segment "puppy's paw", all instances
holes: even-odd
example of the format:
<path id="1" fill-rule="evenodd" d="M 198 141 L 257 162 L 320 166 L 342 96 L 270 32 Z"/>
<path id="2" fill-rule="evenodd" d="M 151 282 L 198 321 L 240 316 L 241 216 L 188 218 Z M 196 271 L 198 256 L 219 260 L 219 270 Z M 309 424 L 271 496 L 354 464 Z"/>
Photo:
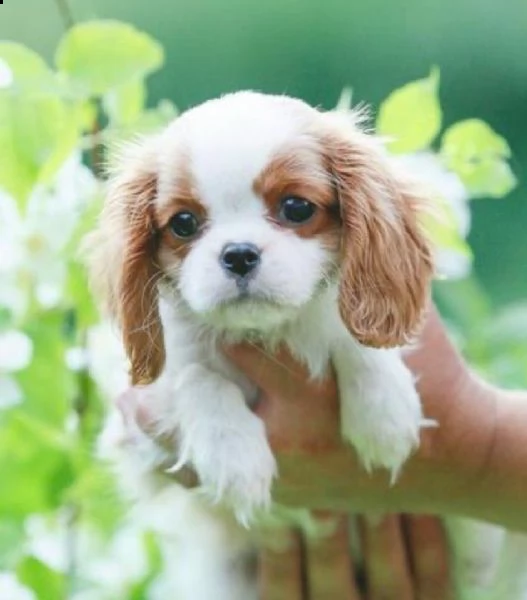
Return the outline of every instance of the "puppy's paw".
<path id="1" fill-rule="evenodd" d="M 193 449 L 191 453 L 191 461 L 195 468 L 205 493 L 215 502 L 223 503 L 233 509 L 239 522 L 247 526 L 257 511 L 268 509 L 271 502 L 271 491 L 272 481 L 276 473 L 276 463 L 266 439 L 262 423 L 255 417 L 242 424 L 237 424 L 236 428 L 220 428 L 210 431 L 194 431 Z"/>
<path id="2" fill-rule="evenodd" d="M 342 425 L 344 437 L 353 444 L 368 471 L 378 466 L 390 470 L 392 484 L 396 479 L 402 466 L 419 444 L 420 428 L 428 424 L 423 418 L 420 400 L 410 373 L 401 363 L 401 368 L 387 377 L 381 374 L 377 377 L 360 380 L 347 391 L 342 401 Z"/>
<path id="3" fill-rule="evenodd" d="M 272 481 L 276 474 L 276 463 L 268 443 L 263 422 L 246 407 L 244 398 L 239 387 L 217 374 L 197 365 L 189 368 L 180 381 L 176 394 L 179 406 L 178 419 L 180 426 L 180 458 L 176 467 L 191 463 L 197 473 L 203 492 L 215 502 L 225 504 L 234 511 L 237 519 L 246 526 L 257 511 L 265 510 L 270 506 Z"/>

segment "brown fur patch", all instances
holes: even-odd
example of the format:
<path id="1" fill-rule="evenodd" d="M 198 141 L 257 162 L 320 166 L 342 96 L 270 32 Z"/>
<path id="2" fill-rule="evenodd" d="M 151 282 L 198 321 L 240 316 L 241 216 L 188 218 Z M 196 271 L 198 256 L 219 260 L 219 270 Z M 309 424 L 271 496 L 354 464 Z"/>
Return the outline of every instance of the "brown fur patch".
<path id="1" fill-rule="evenodd" d="M 333 132 L 322 137 L 327 164 L 334 177 L 338 190 L 343 227 L 342 232 L 341 278 L 339 306 L 342 318 L 349 330 L 360 342 L 373 347 L 391 347 L 405 344 L 415 335 L 420 325 L 428 299 L 433 268 L 431 251 L 427 241 L 419 226 L 417 213 L 425 200 L 393 171 L 387 160 L 366 135 L 355 131 L 355 139 Z"/>
<path id="2" fill-rule="evenodd" d="M 150 383 L 158 377 L 164 365 L 165 357 L 163 334 L 158 308 L 158 297 L 157 285 L 161 273 L 155 261 L 158 238 L 155 231 L 153 201 L 156 191 L 156 177 L 152 173 L 141 177 L 136 177 L 122 192 L 130 203 L 126 229 L 124 234 L 126 241 L 121 277 L 120 302 L 121 322 L 124 344 L 131 363 L 131 376 L 133 385 Z"/>
<path id="3" fill-rule="evenodd" d="M 118 172 L 111 177 L 105 204 L 97 228 L 89 237 L 87 244 L 90 256 L 91 278 L 93 286 L 103 298 L 109 310 L 121 327 L 123 341 L 131 366 L 130 372 L 132 384 L 145 384 L 157 379 L 164 365 L 165 353 L 162 326 L 158 309 L 158 295 L 157 282 L 162 275 L 155 259 L 159 238 L 155 225 L 154 204 L 157 188 L 157 179 L 154 163 L 147 147 L 140 146 L 130 149 L 130 156 L 125 157 Z"/>
<path id="4" fill-rule="evenodd" d="M 338 206 L 335 191 L 327 172 L 320 163 L 320 159 L 314 151 L 309 152 L 304 149 L 293 149 L 275 156 L 254 182 L 253 187 L 255 193 L 263 199 L 268 209 L 268 218 L 278 226 L 292 230 L 295 234 L 305 238 L 319 236 L 327 238 L 327 243 L 333 248 L 339 235 L 339 217 Z M 311 219 L 304 224 L 290 225 L 279 220 L 280 202 L 288 196 L 292 196 L 306 199 L 317 206 L 317 210 Z"/>

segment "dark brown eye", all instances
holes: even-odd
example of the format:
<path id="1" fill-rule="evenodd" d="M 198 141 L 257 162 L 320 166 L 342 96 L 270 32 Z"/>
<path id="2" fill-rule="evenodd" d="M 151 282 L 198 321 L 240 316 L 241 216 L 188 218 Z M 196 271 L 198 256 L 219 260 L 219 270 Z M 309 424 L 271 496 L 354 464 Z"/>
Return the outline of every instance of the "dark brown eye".
<path id="1" fill-rule="evenodd" d="M 193 237 L 199 231 L 199 222 L 196 216 L 191 211 L 182 211 L 172 216 L 169 222 L 169 228 L 176 237 L 185 239 Z"/>
<path id="2" fill-rule="evenodd" d="M 281 220 L 293 224 L 301 224 L 308 221 L 314 214 L 316 210 L 316 206 L 308 200 L 301 198 L 292 196 L 283 198 L 280 203 L 280 209 L 279 216 Z"/>

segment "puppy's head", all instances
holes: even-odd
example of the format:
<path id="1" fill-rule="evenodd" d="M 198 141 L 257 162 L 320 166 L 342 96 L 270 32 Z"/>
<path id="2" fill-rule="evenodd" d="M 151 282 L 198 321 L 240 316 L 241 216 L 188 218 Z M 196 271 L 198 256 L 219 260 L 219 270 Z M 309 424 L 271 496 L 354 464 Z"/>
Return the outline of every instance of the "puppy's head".
<path id="1" fill-rule="evenodd" d="M 213 100 L 185 113 L 161 134 L 131 148 L 110 181 L 110 189 L 99 226 L 91 237 L 93 279 L 123 329 L 124 342 L 131 361 L 133 383 L 150 382 L 158 376 L 164 364 L 163 335 L 158 306 L 159 284 L 175 302 L 183 303 L 197 318 L 217 329 L 270 331 L 294 317 L 328 281 L 340 279 L 339 305 L 341 316 L 349 331 L 363 344 L 380 347 L 400 345 L 414 334 L 425 306 L 432 269 L 431 253 L 416 221 L 420 199 L 392 169 L 380 145 L 347 118 L 333 113 L 322 113 L 295 99 L 243 92 Z"/>

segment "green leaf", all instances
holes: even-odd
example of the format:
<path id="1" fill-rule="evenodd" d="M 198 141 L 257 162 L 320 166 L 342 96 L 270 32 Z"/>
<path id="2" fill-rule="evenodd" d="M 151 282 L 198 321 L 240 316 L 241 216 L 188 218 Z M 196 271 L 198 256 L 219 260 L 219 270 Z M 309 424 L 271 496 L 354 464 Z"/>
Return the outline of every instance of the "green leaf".
<path id="1" fill-rule="evenodd" d="M 146 532 L 143 537 L 143 542 L 148 563 L 148 568 L 147 573 L 143 579 L 134 583 L 128 593 L 129 600 L 142 600 L 148 596 L 149 588 L 161 572 L 163 564 L 163 557 L 155 536 L 152 532 Z"/>
<path id="2" fill-rule="evenodd" d="M 57 68 L 68 76 L 74 87 L 81 93 L 91 96 L 101 96 L 113 89 L 130 82 L 143 78 L 160 67 L 165 59 L 161 45 L 148 35 L 127 24 L 111 20 L 101 20 L 81 23 L 71 28 L 62 40 L 57 50 L 56 59 Z"/>
<path id="3" fill-rule="evenodd" d="M 98 532 L 107 536 L 112 534 L 116 529 L 126 511 L 122 498 L 118 489 L 116 480 L 110 468 L 93 460 L 78 476 L 73 486 L 68 491 L 66 500 L 73 504 L 82 506 L 82 520 L 97 528 Z"/>
<path id="4" fill-rule="evenodd" d="M 99 314 L 87 282 L 86 269 L 77 262 L 69 261 L 66 289 L 67 302 L 70 302 L 76 314 L 76 327 L 82 330 L 98 322 L 99 318 Z"/>
<path id="5" fill-rule="evenodd" d="M 0 187 L 13 196 L 23 205 L 34 186 L 40 182 L 48 182 L 73 149 L 78 139 L 78 115 L 74 106 L 66 103 L 61 96 L 62 91 L 53 73 L 38 55 L 20 44 L 9 42 L 0 42 L 0 59 L 8 65 L 13 74 L 13 85 L 0 90 L 0 146 L 2 150 L 2 159 L 0 163 Z"/>
<path id="6" fill-rule="evenodd" d="M 450 280 L 437 282 L 434 287 L 434 299 L 439 306 L 442 314 L 446 314 L 458 327 L 465 337 L 471 338 L 478 334 L 481 329 L 481 324 L 491 318 L 492 314 L 490 299 L 476 278 L 473 274 L 465 278 L 457 280 Z"/>
<path id="7" fill-rule="evenodd" d="M 22 520 L 30 514 L 51 512 L 61 505 L 63 492 L 73 483 L 74 475 L 70 460 L 70 452 L 65 449 L 63 433 L 57 429 L 53 429 L 44 422 L 24 414 L 22 407 L 11 410 L 9 415 L 4 414 L 0 427 L 0 471 L 2 475 L 2 492 L 0 496 L 0 518 L 8 517 L 13 520 Z"/>
<path id="8" fill-rule="evenodd" d="M 112 148 L 118 149 L 124 141 L 134 139 L 139 135 L 149 134 L 158 131 L 176 118 L 178 114 L 178 109 L 170 100 L 161 100 L 157 107 L 142 111 L 138 118 L 133 124 L 110 127 L 105 130 L 105 141 L 111 157 L 112 152 Z"/>
<path id="9" fill-rule="evenodd" d="M 447 167 L 457 173 L 473 197 L 484 196 L 498 198 L 502 197 L 509 193 L 516 185 L 516 179 L 507 161 L 511 155 L 510 149 L 505 139 L 497 134 L 489 125 L 479 119 L 468 119 L 455 124 L 448 129 L 443 136 L 440 153 Z"/>
<path id="10" fill-rule="evenodd" d="M 10 518 L 0 520 L 0 571 L 11 569 L 18 560 L 23 549 L 23 545 L 25 540 L 25 531 L 22 521 L 17 521 Z"/>
<path id="11" fill-rule="evenodd" d="M 144 108 L 146 99 L 146 87 L 143 80 L 132 81 L 112 90 L 105 95 L 103 99 L 103 105 L 112 125 L 119 126 L 126 126 L 133 125 L 139 118 Z"/>
<path id="12" fill-rule="evenodd" d="M 66 580 L 64 575 L 54 570 L 46 564 L 33 556 L 26 556 L 19 564 L 16 571 L 19 581 L 27 587 L 34 591 L 38 600 L 55 600 L 65 597 Z"/>
<path id="13" fill-rule="evenodd" d="M 78 112 L 53 93 L 21 93 L 10 88 L 6 90 L 0 90 L 0 148 L 2 148 L 2 157 L 0 161 L 0 187 L 10 194 L 23 206 L 36 183 L 50 181 L 65 159 L 70 155 L 77 143 L 79 136 Z"/>
<path id="14" fill-rule="evenodd" d="M 423 79 L 412 82 L 394 91 L 381 105 L 377 122 L 377 132 L 381 135 L 391 139 L 388 145 L 389 150 L 394 153 L 409 153 L 428 148 L 439 132 L 441 127 L 442 114 L 438 96 L 439 80 L 439 69 L 433 68 L 428 78 Z"/>
<path id="15" fill-rule="evenodd" d="M 4 61 L 11 70 L 13 77 L 13 85 L 20 90 L 27 90 L 52 91 L 56 85 L 56 81 L 54 75 L 43 59 L 36 53 L 21 44 L 6 41 L 0 42 L 0 60 Z"/>
<path id="16" fill-rule="evenodd" d="M 43 313 L 39 313 L 24 327 L 24 331 L 32 339 L 34 347 L 33 359 L 30 365 L 16 377 L 19 382 L 24 393 L 24 408 L 30 414 L 54 426 L 62 426 L 70 409 L 75 390 L 75 384 L 74 375 L 67 368 L 65 362 L 65 352 L 69 345 L 64 335 L 65 315 L 60 310 Z"/>
<path id="17" fill-rule="evenodd" d="M 85 100 L 80 102 L 78 106 L 79 114 L 79 118 L 81 126 L 82 131 L 92 131 L 96 122 L 97 116 L 97 107 L 95 102 L 90 100 Z"/>
<path id="18" fill-rule="evenodd" d="M 513 344 L 511 343 L 519 344 L 524 347 L 527 336 L 527 303 L 517 303 L 504 308 L 487 323 L 485 329 L 485 333 L 489 340 L 490 344 L 494 345 Z"/>

